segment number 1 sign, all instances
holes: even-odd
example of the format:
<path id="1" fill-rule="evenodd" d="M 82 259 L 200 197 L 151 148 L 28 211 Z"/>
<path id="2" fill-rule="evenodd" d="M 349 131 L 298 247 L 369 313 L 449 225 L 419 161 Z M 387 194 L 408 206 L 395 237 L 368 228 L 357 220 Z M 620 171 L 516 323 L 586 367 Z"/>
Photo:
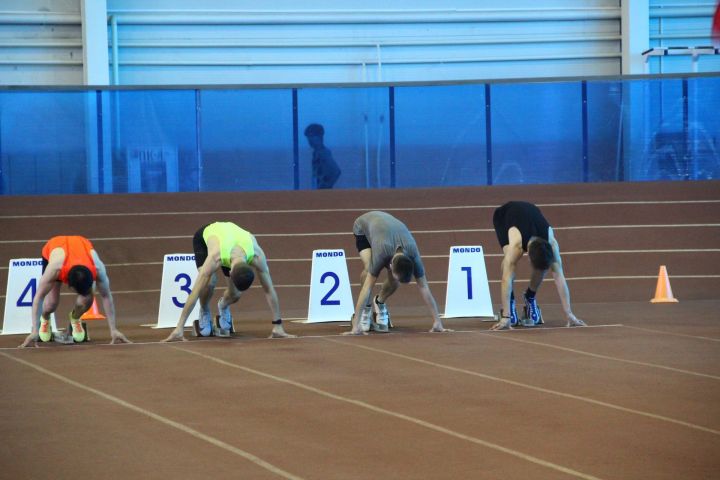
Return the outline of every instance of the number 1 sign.
<path id="1" fill-rule="evenodd" d="M 446 303 L 444 318 L 461 317 L 494 317 L 492 302 L 490 298 L 489 288 L 482 247 L 478 246 L 452 246 L 450 250 Z"/>
<path id="2" fill-rule="evenodd" d="M 329 322 L 336 321 L 350 321 L 354 310 L 347 266 L 344 250 L 313 250 L 309 305 L 307 323 Z"/>

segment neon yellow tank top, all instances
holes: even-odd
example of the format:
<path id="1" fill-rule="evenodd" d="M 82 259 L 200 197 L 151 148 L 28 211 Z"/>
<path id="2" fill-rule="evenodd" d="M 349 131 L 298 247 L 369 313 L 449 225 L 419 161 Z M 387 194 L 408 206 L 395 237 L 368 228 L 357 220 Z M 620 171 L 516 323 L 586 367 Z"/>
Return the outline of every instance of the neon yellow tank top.
<path id="1" fill-rule="evenodd" d="M 254 257 L 254 245 L 252 237 L 249 232 L 230 222 L 216 222 L 207 226 L 203 232 L 203 238 L 207 244 L 208 237 L 215 236 L 219 239 L 221 263 L 223 267 L 230 268 L 231 264 L 230 253 L 233 247 L 238 246 L 244 250 L 246 255 L 246 262 L 249 264 Z"/>

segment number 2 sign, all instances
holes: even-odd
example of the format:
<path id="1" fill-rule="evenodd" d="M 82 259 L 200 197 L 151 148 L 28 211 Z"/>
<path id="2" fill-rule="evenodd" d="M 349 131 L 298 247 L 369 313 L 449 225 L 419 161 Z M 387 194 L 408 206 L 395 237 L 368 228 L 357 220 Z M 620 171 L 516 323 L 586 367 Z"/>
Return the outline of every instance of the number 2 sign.
<path id="1" fill-rule="evenodd" d="M 345 254 L 343 250 L 313 250 L 308 316 L 307 323 L 329 322 L 336 321 L 349 321 L 354 313 L 354 309 Z"/>

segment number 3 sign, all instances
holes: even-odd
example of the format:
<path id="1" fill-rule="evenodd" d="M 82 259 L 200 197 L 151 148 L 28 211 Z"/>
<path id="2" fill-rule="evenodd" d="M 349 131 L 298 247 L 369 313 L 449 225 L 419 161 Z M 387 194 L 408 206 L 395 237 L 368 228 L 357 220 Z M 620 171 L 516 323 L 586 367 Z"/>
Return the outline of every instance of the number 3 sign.
<path id="1" fill-rule="evenodd" d="M 181 312 L 190 293 L 197 274 L 197 268 L 195 264 L 195 258 L 193 254 L 168 254 L 164 256 L 158 323 L 154 328 L 172 328 L 176 327 Z M 199 318 L 199 306 L 197 302 L 184 325 L 191 326 L 194 319 Z"/>

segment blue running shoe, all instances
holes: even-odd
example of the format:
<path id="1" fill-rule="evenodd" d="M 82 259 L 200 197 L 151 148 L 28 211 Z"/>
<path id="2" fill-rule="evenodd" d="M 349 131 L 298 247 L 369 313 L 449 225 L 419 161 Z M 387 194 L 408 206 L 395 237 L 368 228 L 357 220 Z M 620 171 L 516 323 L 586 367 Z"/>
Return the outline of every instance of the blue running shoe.
<path id="1" fill-rule="evenodd" d="M 541 311 L 537 304 L 536 298 L 528 298 L 526 294 L 524 294 L 525 305 L 524 309 L 526 318 L 532 321 L 533 325 L 538 325 L 543 324 L 542 316 Z"/>
<path id="2" fill-rule="evenodd" d="M 510 318 L 510 325 L 513 326 L 517 326 L 519 322 L 519 318 L 516 309 L 516 305 L 514 296 L 511 296 L 510 303 L 510 310 L 509 314 Z"/>

